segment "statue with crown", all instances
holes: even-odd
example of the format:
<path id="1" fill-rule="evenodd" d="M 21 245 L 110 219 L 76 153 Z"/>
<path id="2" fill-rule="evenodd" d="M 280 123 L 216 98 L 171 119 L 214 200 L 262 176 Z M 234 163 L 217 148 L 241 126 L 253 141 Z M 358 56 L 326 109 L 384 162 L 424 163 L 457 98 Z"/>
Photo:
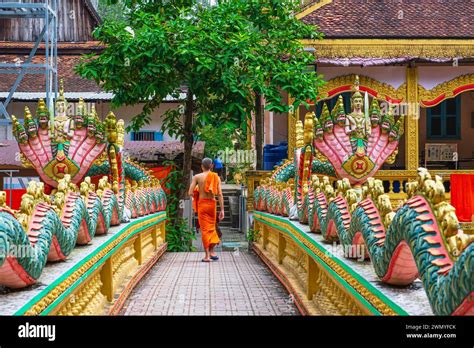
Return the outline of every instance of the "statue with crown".
<path id="1" fill-rule="evenodd" d="M 400 116 L 396 122 L 393 113 L 393 108 L 390 103 L 383 114 L 378 100 L 374 98 L 370 106 L 368 93 L 361 94 L 358 75 L 353 87 L 353 94 L 351 98 L 351 113 L 346 115 L 342 96 L 341 95 L 331 113 L 325 103 L 323 107 L 321 117 L 317 119 L 312 113 L 306 116 L 314 118 L 314 138 L 313 143 L 316 154 L 316 158 L 320 161 L 330 161 L 338 178 L 347 178 L 352 185 L 359 186 L 376 173 L 384 163 L 394 163 L 397 152 L 399 140 L 404 131 L 404 116 Z"/>
<path id="2" fill-rule="evenodd" d="M 52 188 L 56 187 L 59 180 L 69 175 L 72 183 L 77 185 L 86 175 L 91 166 L 107 159 L 109 153 L 108 146 L 112 143 L 123 146 L 124 129 L 122 120 L 117 121 L 111 112 L 104 122 L 100 121 L 93 106 L 89 114 L 82 97 L 79 101 L 73 116 L 68 114 L 69 105 L 64 94 L 63 80 L 60 84 L 59 95 L 55 102 L 54 111 L 49 111 L 43 99 L 39 100 L 36 112 L 37 121 L 35 121 L 28 107 L 25 107 L 24 126 L 20 124 L 16 117 L 12 115 L 13 127 L 13 132 L 18 142 L 21 153 L 21 160 L 25 166 L 35 168 L 43 181 Z"/>

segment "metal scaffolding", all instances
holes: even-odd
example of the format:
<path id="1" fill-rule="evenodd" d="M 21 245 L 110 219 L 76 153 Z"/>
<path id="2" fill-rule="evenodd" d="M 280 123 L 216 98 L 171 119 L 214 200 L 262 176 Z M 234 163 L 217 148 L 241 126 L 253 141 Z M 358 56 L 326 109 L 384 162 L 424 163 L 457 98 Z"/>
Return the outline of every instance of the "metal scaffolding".
<path id="1" fill-rule="evenodd" d="M 4 115 L 7 120 L 11 119 L 9 114 L 7 108 L 23 78 L 27 74 L 35 74 L 44 75 L 46 86 L 46 104 L 51 108 L 54 99 L 57 95 L 58 86 L 57 69 L 57 35 L 58 31 L 57 0 L 44 0 L 35 3 L 13 2 L 0 2 L 0 19 L 16 19 L 20 18 L 37 19 L 43 19 L 44 25 L 25 62 L 7 63 L 0 63 L 0 74 L 15 74 L 17 77 L 4 102 L 0 102 L 0 115 Z M 44 44 L 45 58 L 43 63 L 32 63 L 33 58 L 42 42 Z"/>

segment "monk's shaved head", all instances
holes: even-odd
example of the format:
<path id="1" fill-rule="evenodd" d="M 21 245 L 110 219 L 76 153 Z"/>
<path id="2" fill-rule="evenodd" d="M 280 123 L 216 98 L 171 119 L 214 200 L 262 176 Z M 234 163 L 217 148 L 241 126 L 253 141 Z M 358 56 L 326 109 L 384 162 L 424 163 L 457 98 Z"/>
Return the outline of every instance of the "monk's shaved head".
<path id="1" fill-rule="evenodd" d="M 213 160 L 209 158 L 204 158 L 201 163 L 202 167 L 206 170 L 210 170 L 211 169 L 213 164 Z"/>

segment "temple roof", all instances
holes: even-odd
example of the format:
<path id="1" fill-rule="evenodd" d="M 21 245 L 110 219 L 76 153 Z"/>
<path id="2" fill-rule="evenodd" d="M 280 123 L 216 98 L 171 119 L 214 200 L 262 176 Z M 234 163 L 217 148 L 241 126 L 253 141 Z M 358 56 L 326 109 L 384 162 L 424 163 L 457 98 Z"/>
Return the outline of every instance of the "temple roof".
<path id="1" fill-rule="evenodd" d="M 474 11 L 474 0 L 425 0 L 421 1 L 405 0 L 339 0 L 325 1 L 319 0 L 308 6 L 302 14 L 301 20 L 309 24 L 317 25 L 326 38 L 431 38 L 466 38 L 470 39 L 474 38 L 474 22 L 472 18 Z M 312 5 L 314 10 L 310 12 Z"/>
<path id="2" fill-rule="evenodd" d="M 58 76 L 63 79 L 67 90 L 74 92 L 101 92 L 101 88 L 93 81 L 84 79 L 79 76 L 74 72 L 74 67 L 80 62 L 81 56 L 77 54 L 75 55 L 58 55 Z M 44 75 L 26 74 L 25 75 L 16 91 L 19 92 L 44 92 L 46 89 Z M 17 74 L 5 74 L 0 80 L 0 91 L 8 92 L 13 85 L 17 77 Z M 2 55 L 0 57 L 0 63 L 14 63 L 20 60 L 25 62 L 28 56 L 26 55 L 12 54 Z M 32 63 L 43 64 L 45 63 L 45 57 L 41 55 L 37 55 L 32 58 Z"/>

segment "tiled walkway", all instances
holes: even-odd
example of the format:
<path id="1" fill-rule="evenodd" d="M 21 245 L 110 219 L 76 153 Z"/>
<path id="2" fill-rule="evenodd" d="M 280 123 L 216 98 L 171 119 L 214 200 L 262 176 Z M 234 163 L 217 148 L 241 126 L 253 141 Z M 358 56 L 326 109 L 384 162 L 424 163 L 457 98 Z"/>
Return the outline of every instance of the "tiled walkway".
<path id="1" fill-rule="evenodd" d="M 121 314 L 126 315 L 299 315 L 298 311 L 292 302 L 292 298 L 274 276 L 256 256 L 243 251 L 220 253 L 220 260 L 209 264 L 200 262 L 202 254 L 197 252 L 191 253 L 166 253 L 141 281 L 131 295 L 124 307 Z"/>

